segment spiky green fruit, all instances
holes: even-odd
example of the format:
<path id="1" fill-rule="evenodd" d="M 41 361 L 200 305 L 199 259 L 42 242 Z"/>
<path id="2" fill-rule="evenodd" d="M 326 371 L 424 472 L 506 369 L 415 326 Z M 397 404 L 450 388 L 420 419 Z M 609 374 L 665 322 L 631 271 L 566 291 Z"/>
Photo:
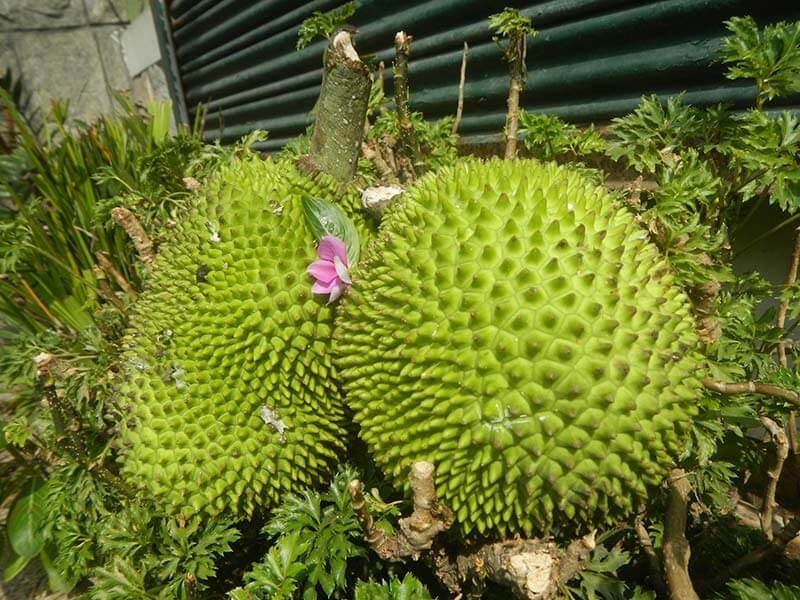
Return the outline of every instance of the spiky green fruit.
<path id="1" fill-rule="evenodd" d="M 439 497 L 453 509 L 464 532 L 540 534 L 552 525 L 600 523 L 629 512 L 666 473 L 696 407 L 699 358 L 689 302 L 644 230 L 600 188 L 565 167 L 528 161 L 467 162 L 423 179 L 389 211 L 338 315 L 334 344 L 341 379 L 365 441 L 380 463 L 399 485 L 404 485 L 410 462 L 424 459 L 436 464 Z"/>
<path id="2" fill-rule="evenodd" d="M 333 325 L 333 309 L 320 297 L 313 297 L 306 268 L 316 257 L 314 239 L 304 220 L 302 194 L 332 200 L 338 195 L 338 184 L 322 175 L 312 179 L 298 174 L 291 164 L 248 158 L 234 161 L 206 184 L 190 213 L 181 219 L 159 253 L 153 274 L 136 307 L 124 344 L 122 399 L 123 476 L 169 510 L 188 517 L 195 514 L 249 515 L 256 508 L 276 504 L 284 493 L 324 482 L 339 459 L 346 440 L 343 402 L 333 376 L 329 348 Z M 338 202 L 366 230 L 352 211 L 359 199 L 351 193 Z"/>

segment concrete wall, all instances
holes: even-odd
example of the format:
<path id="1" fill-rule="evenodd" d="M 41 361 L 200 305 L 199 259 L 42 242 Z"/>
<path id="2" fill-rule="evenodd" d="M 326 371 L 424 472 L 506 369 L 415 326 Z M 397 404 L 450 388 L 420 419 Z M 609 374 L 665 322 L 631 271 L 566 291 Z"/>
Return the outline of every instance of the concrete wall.
<path id="1" fill-rule="evenodd" d="M 129 23 L 126 0 L 0 0 L 0 69 L 10 68 L 15 75 L 22 77 L 24 87 L 32 93 L 35 104 L 46 108 L 53 97 L 70 100 L 70 116 L 87 121 L 112 110 L 112 90 L 127 90 L 132 92 L 134 100 L 143 102 L 158 97 L 168 97 L 163 74 L 157 65 L 134 78 L 130 77 L 123 58 L 122 35 Z"/>

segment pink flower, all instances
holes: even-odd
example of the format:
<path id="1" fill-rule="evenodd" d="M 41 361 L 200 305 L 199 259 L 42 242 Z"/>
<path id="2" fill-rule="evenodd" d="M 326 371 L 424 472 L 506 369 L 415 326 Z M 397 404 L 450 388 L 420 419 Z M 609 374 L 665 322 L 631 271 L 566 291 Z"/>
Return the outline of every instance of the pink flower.
<path id="1" fill-rule="evenodd" d="M 325 236 L 320 240 L 317 250 L 319 259 L 315 261 L 307 268 L 307 272 L 316 279 L 311 291 L 316 294 L 329 294 L 328 305 L 340 297 L 346 288 L 352 282 L 349 276 L 346 246 L 342 240 L 334 236 Z"/>

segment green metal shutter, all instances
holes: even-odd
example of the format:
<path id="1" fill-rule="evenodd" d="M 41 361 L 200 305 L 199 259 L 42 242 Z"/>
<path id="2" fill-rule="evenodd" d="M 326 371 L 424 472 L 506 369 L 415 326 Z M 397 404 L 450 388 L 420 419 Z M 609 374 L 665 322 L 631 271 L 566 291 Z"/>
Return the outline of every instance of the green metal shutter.
<path id="1" fill-rule="evenodd" d="M 412 107 L 432 119 L 454 113 L 463 41 L 470 43 L 462 134 L 475 140 L 502 131 L 508 82 L 505 66 L 487 28 L 488 16 L 512 5 L 531 18 L 540 34 L 528 43 L 529 80 L 521 101 L 526 110 L 551 112 L 574 122 L 603 121 L 634 109 L 643 94 L 656 93 L 664 97 L 686 90 L 686 101 L 699 104 L 729 102 L 742 108 L 753 100 L 754 86 L 724 79 L 721 66 L 708 66 L 725 32 L 722 22 L 732 16 L 750 14 L 761 23 L 800 19 L 800 1 L 691 0 L 553 0 L 534 2 L 515 2 L 491 0 L 361 0 L 352 23 L 360 29 L 356 39 L 358 52 L 374 54 L 389 65 L 393 57 L 393 34 L 401 28 L 414 36 L 409 74 L 412 85 Z M 152 0 L 180 120 L 187 120 L 199 104 L 207 104 L 207 137 L 230 143 L 256 128 L 271 132 L 264 149 L 274 150 L 304 131 L 320 87 L 322 40 L 299 52 L 295 50 L 299 24 L 315 11 L 328 11 L 344 2 L 328 0 L 171 0 Z M 795 99 L 786 106 L 798 109 L 800 103 Z M 387 68 L 387 82 L 391 90 L 391 70 Z"/>

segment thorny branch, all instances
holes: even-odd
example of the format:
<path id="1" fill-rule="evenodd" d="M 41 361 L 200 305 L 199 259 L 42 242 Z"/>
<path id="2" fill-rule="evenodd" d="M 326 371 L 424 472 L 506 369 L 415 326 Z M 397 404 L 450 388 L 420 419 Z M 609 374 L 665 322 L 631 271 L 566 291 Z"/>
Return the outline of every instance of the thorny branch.
<path id="1" fill-rule="evenodd" d="M 670 473 L 668 500 L 665 522 L 663 550 L 664 558 L 664 571 L 670 597 L 674 600 L 700 600 L 695 591 L 688 570 L 689 559 L 691 553 L 690 546 L 685 534 L 688 508 L 688 499 L 691 487 L 685 473 L 682 469 L 673 469 Z"/>
<path id="2" fill-rule="evenodd" d="M 789 444 L 783 427 L 768 417 L 761 416 L 760 420 L 772 437 L 776 448 L 774 464 L 767 470 L 768 482 L 761 510 L 761 528 L 769 540 L 773 540 L 772 522 L 773 510 L 776 505 L 775 495 L 785 460 L 788 456 Z"/>
<path id="3" fill-rule="evenodd" d="M 782 388 L 772 384 L 759 383 L 751 381 L 736 383 L 730 383 L 713 380 L 709 378 L 704 378 L 700 381 L 705 387 L 716 392 L 727 395 L 732 395 L 746 393 L 757 393 L 782 399 L 795 404 L 800 405 L 800 395 L 796 392 Z"/>
<path id="4" fill-rule="evenodd" d="M 148 272 L 152 270 L 153 263 L 155 259 L 155 253 L 152 243 L 141 224 L 132 212 L 123 207 L 117 207 L 111 210 L 111 215 L 114 221 L 121 226 L 132 240 L 137 253 L 145 268 Z"/>

